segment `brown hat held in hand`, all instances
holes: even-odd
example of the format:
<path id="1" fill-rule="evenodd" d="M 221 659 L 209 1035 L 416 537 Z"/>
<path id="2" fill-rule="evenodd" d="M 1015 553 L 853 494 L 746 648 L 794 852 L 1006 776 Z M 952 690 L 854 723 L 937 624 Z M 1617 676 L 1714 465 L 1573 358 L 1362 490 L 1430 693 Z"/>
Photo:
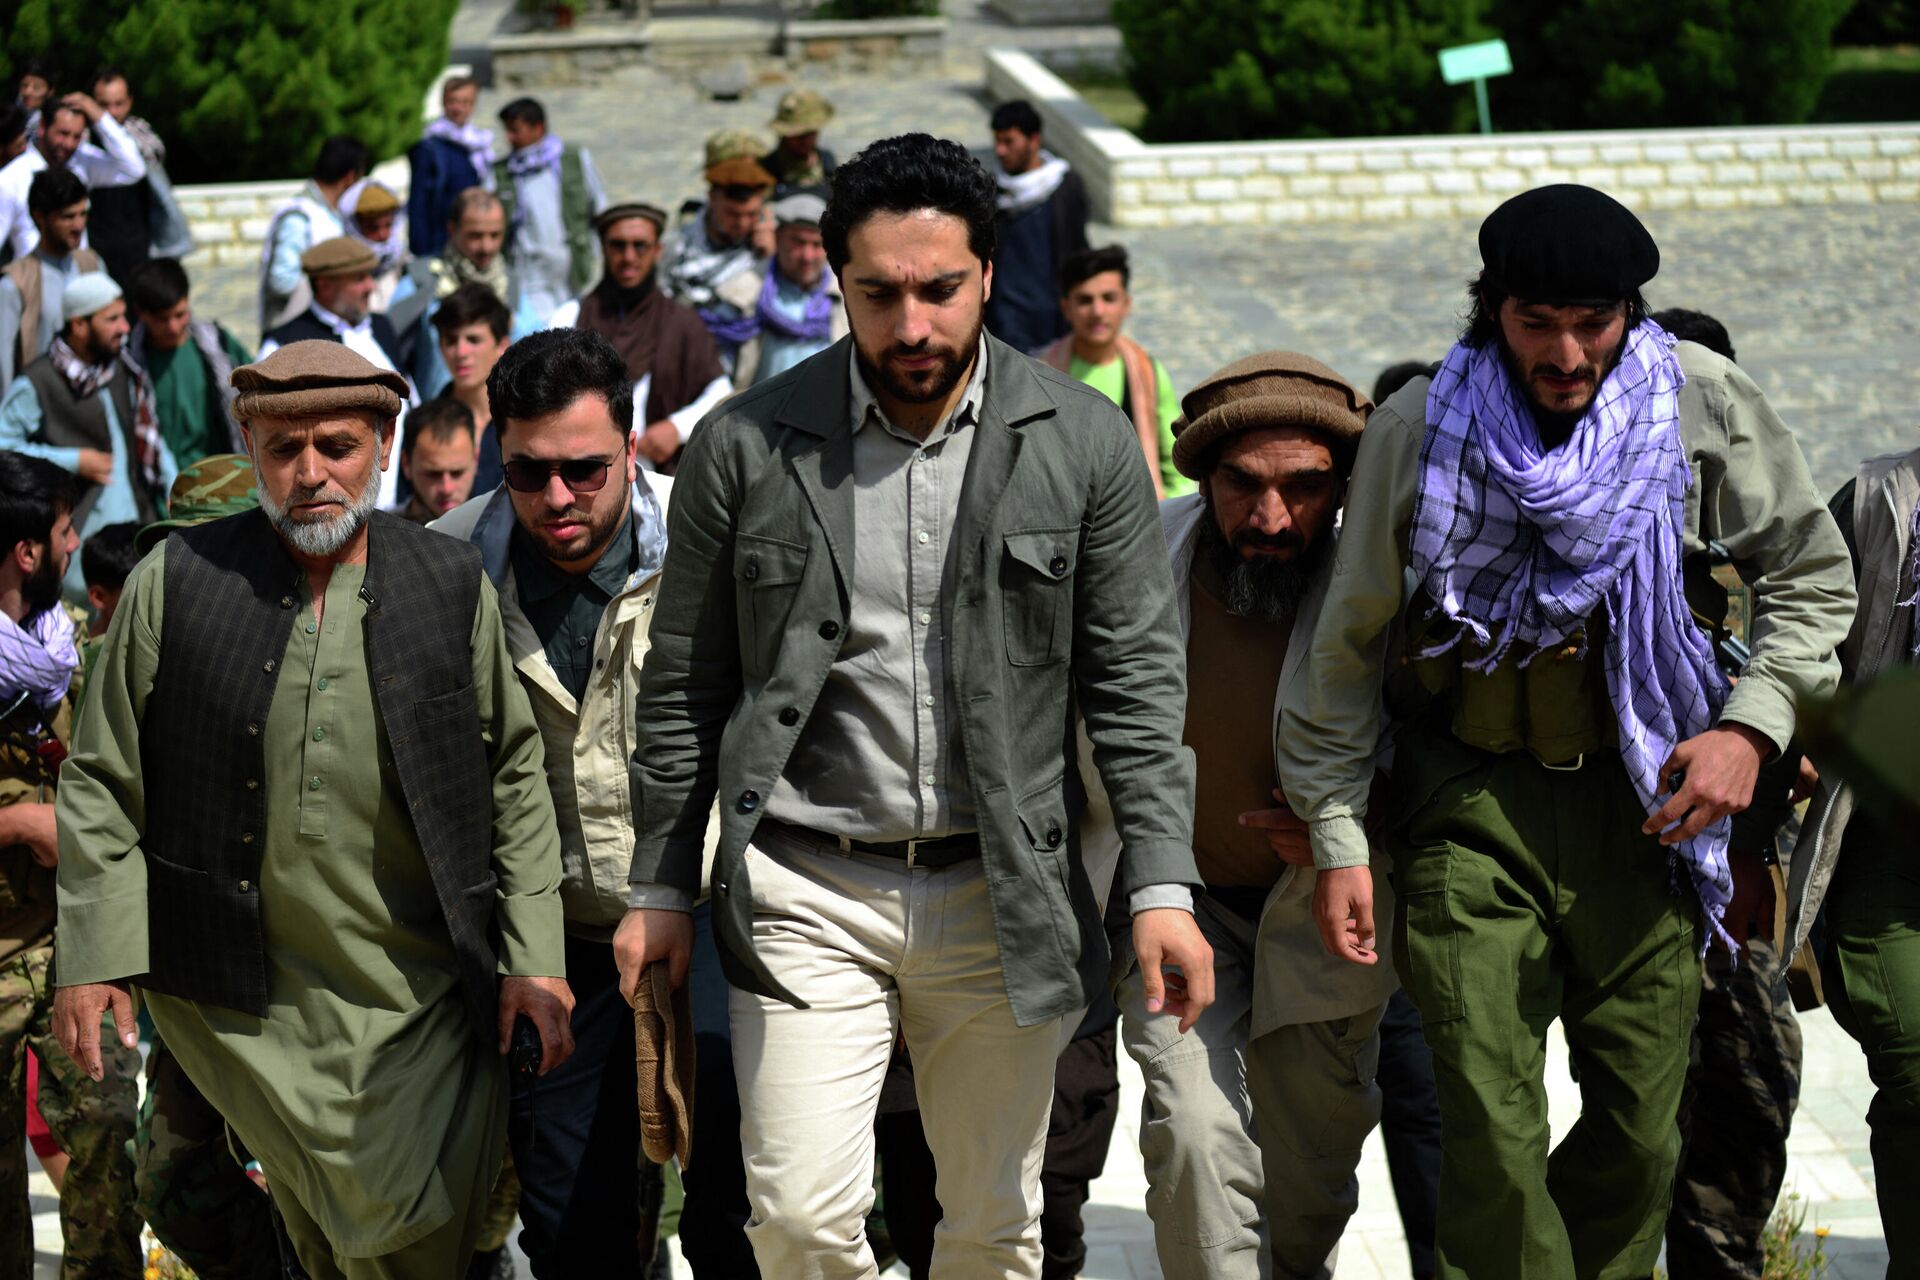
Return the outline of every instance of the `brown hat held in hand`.
<path id="1" fill-rule="evenodd" d="M 657 1164 L 676 1157 L 683 1171 L 689 1164 L 694 1110 L 695 1047 L 689 995 L 690 982 L 683 981 L 678 990 L 670 990 L 667 964 L 657 961 L 646 966 L 641 973 L 634 1006 L 637 1095 L 643 1154 Z"/>
<path id="2" fill-rule="evenodd" d="M 1173 424 L 1175 466 L 1183 475 L 1199 480 L 1214 444 L 1240 431 L 1292 426 L 1321 430 L 1348 449 L 1356 443 L 1373 405 L 1368 397 L 1323 363 L 1296 352 L 1273 351 L 1243 358 L 1214 373 L 1182 397 L 1183 416 Z"/>
<path id="3" fill-rule="evenodd" d="M 303 340 L 280 347 L 263 360 L 233 370 L 230 381 L 238 393 L 233 408 L 234 417 L 244 422 L 259 417 L 304 417 L 329 415 L 352 410 L 367 410 L 386 420 L 396 417 L 409 390 L 405 379 L 395 372 L 379 368 L 338 341 Z"/>

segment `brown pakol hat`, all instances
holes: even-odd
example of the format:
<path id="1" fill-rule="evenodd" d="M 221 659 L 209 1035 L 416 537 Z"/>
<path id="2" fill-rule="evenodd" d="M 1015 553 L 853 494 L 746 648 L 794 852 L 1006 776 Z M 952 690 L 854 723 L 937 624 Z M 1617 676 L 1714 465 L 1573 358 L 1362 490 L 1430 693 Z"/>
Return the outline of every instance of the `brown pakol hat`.
<path id="1" fill-rule="evenodd" d="M 678 990 L 670 990 L 667 964 L 656 961 L 646 966 L 639 977 L 634 1008 L 637 1096 L 643 1153 L 656 1164 L 677 1157 L 683 1170 L 689 1164 L 694 1110 L 694 1039 L 689 996 L 690 982 L 683 981 Z"/>
<path id="2" fill-rule="evenodd" d="M 343 275 L 355 275 L 374 270 L 376 259 L 372 248 L 351 237 L 339 236 L 317 243 L 303 253 L 300 260 L 303 272 L 315 278 Z"/>
<path id="3" fill-rule="evenodd" d="M 1182 417 L 1173 424 L 1175 466 L 1183 475 L 1199 480 L 1204 460 L 1217 441 L 1240 431 L 1290 426 L 1318 429 L 1347 445 L 1357 441 L 1373 405 L 1368 397 L 1323 363 L 1296 352 L 1273 351 L 1242 358 L 1211 375 L 1182 397 Z"/>
<path id="4" fill-rule="evenodd" d="M 362 409 L 390 419 L 397 415 L 408 390 L 405 380 L 397 373 L 377 367 L 341 343 L 324 340 L 304 340 L 280 347 L 263 360 L 233 370 L 230 381 L 238 393 L 233 408 L 234 417 L 244 422 L 259 417 L 308 417 Z"/>

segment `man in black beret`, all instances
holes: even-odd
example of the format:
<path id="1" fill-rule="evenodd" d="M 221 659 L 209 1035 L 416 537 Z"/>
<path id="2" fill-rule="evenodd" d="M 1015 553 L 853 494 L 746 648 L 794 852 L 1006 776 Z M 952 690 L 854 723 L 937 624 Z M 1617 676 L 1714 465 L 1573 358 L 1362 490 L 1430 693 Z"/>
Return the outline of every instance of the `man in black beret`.
<path id="1" fill-rule="evenodd" d="M 1854 600 L 1844 546 L 1790 434 L 1739 367 L 1650 323 L 1640 289 L 1660 265 L 1655 242 L 1631 211 L 1589 187 L 1553 186 L 1515 196 L 1485 220 L 1465 333 L 1432 379 L 1418 376 L 1374 411 L 1357 453 L 1337 567 L 1309 652 L 1309 676 L 1288 686 L 1276 748 L 1290 803 L 1309 825 L 1316 867 L 1315 913 L 1325 946 L 1359 964 L 1377 963 L 1367 827 L 1373 825 L 1395 864 L 1394 962 L 1425 1023 L 1439 1089 L 1443 1130 L 1438 1275 L 1541 1278 L 1648 1275 L 1657 1259 L 1679 1145 L 1676 1121 L 1707 936 L 1727 937 L 1729 817 L 1750 804 L 1759 768 L 1790 740 L 1797 701 L 1831 692 Z M 1751 659 L 1733 688 L 1713 661 L 1728 599 L 1710 578 L 1708 543 L 1723 544 L 1754 591 Z M 1561 1021 L 1582 1089 L 1582 1117 L 1550 1157 L 1545 1079 L 1549 1026 Z M 1366 823 L 1383 694 L 1396 724 L 1395 764 L 1376 825 Z M 1387 660 L 1396 623 L 1404 627 L 1404 664 Z"/>

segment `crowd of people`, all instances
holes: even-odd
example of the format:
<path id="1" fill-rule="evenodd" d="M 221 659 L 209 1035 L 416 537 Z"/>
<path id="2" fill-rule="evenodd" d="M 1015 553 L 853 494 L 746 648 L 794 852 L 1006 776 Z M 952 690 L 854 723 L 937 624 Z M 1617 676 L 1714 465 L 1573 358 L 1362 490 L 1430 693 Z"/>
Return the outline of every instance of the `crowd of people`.
<path id="1" fill-rule="evenodd" d="M 1920 968 L 1912 922 L 1920 879 L 1897 800 L 1802 753 L 1799 710 L 1920 658 L 1920 452 L 1869 461 L 1831 504 L 1712 316 L 1646 306 L 1661 254 L 1637 216 L 1598 190 L 1566 184 L 1518 194 L 1486 218 L 1459 341 L 1362 389 L 1307 352 L 1241 353 L 1185 392 L 1133 336 L 1128 251 L 1089 243 L 1087 191 L 1025 101 L 994 109 L 990 166 L 956 142 L 903 134 L 841 160 L 819 143 L 834 107 L 805 88 L 782 96 L 765 136 L 729 129 L 706 140 L 698 199 L 615 192 L 529 97 L 478 123 L 476 82 L 450 77 L 398 191 L 354 137 L 329 137 L 260 244 L 256 346 L 195 309 L 160 140 L 112 69 L 73 94 L 34 62 L 0 123 L 0 727 L 0 1277 L 31 1274 L 25 1144 L 60 1188 L 65 1277 L 139 1277 L 142 1224 L 202 1278 L 510 1276 L 512 1231 L 537 1278 L 662 1274 L 664 1184 L 678 1181 L 680 1251 L 698 1280 L 870 1277 L 897 1258 L 914 1277 L 1076 1277 L 1085 1263 L 1087 1190 L 1109 1158 L 1124 1050 L 1146 1081 L 1139 1135 L 1157 1254 L 1168 1277 L 1329 1277 L 1357 1201 L 1361 1146 L 1383 1125 L 1414 1277 L 1644 1277 L 1760 1276 L 1800 1079 L 1796 1008 L 1827 1002 L 1869 1055 L 1874 1166 L 1893 1276 L 1920 1276 Z M 1580 1120 L 1549 1150 L 1545 1043 L 1559 1022 L 1580 1083 Z"/>

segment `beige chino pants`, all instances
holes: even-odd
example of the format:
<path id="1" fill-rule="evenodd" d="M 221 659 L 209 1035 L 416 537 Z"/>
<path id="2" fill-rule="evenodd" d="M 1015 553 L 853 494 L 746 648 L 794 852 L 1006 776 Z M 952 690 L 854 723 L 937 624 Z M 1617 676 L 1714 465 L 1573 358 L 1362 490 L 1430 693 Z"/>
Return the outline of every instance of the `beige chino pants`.
<path id="1" fill-rule="evenodd" d="M 1203 898 L 1195 916 L 1214 953 L 1215 1001 L 1184 1037 L 1170 1015 L 1147 1015 L 1137 964 L 1120 985 L 1121 1041 L 1142 1070 L 1145 1086 L 1140 1141 L 1149 1187 L 1147 1202 L 1161 1267 L 1168 1280 L 1330 1280 L 1340 1239 L 1358 1201 L 1357 1169 L 1365 1139 L 1380 1118 L 1381 1094 L 1376 1082 L 1381 1006 L 1349 1018 L 1280 1027 L 1250 1041 L 1256 958 L 1253 923 Z"/>
<path id="2" fill-rule="evenodd" d="M 809 1005 L 805 1010 L 734 988 L 730 1012 L 751 1220 L 746 1228 L 762 1274 L 782 1280 L 869 1280 L 878 1273 L 863 1225 L 873 1200 L 874 1126 L 879 1093 L 896 1035 L 905 1034 L 944 1216 L 936 1231 L 931 1273 L 938 1280 L 1012 1280 L 1040 1275 L 1039 1182 L 1063 1020 L 1017 1027 L 1008 1004 L 982 866 L 976 860 L 945 869 L 910 868 L 902 861 L 855 854 L 765 828 L 746 853 L 752 887 L 755 952 L 779 981 Z"/>

